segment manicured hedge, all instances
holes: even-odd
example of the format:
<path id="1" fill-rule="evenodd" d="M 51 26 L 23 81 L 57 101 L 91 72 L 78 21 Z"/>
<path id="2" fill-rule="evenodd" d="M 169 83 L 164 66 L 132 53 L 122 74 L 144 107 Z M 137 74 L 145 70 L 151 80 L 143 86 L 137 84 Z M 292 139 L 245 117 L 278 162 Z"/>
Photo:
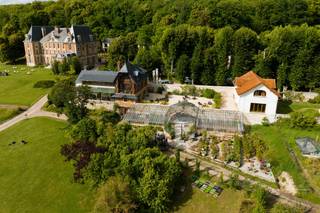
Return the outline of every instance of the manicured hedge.
<path id="1" fill-rule="evenodd" d="M 50 80 L 41 80 L 43 81 L 39 81 L 35 83 L 33 87 L 36 88 L 49 88 L 54 87 L 52 86 L 56 83 L 54 81 Z"/>

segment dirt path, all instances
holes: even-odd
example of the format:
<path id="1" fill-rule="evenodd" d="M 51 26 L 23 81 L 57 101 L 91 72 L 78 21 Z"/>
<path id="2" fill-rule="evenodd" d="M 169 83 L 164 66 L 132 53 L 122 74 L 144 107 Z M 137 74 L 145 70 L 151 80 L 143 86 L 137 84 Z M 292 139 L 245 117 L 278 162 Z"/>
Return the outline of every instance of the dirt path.
<path id="1" fill-rule="evenodd" d="M 48 100 L 47 95 L 45 95 L 37 102 L 24 112 L 9 120 L 1 124 L 0 125 L 0 132 L 14 125 L 23 120 L 35 117 L 48 117 L 56 119 L 65 120 L 67 120 L 67 117 L 64 115 L 59 115 L 56 113 L 44 111 L 43 112 L 42 108 Z"/>

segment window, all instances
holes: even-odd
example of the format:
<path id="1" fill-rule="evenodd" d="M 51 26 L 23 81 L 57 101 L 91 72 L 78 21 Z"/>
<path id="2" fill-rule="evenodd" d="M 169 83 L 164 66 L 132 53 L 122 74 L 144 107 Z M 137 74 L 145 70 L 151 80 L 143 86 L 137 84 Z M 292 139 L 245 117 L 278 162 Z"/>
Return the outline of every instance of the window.
<path id="1" fill-rule="evenodd" d="M 265 112 L 266 106 L 266 104 L 251 103 L 250 110 L 250 112 Z"/>
<path id="2" fill-rule="evenodd" d="M 262 90 L 258 90 L 254 91 L 254 96 L 261 96 L 265 97 L 266 96 L 266 92 Z"/>

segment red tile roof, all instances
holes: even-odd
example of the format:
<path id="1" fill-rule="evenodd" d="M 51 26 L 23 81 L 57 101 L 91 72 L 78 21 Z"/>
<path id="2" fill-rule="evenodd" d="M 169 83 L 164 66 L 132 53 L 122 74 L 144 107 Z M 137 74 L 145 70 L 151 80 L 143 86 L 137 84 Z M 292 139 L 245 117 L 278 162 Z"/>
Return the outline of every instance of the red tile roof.
<path id="1" fill-rule="evenodd" d="M 259 76 L 254 72 L 252 71 L 250 71 L 239 77 L 236 77 L 234 83 L 236 87 L 236 91 L 238 95 L 241 95 L 262 84 L 263 85 L 265 86 L 276 95 L 280 97 L 280 94 L 277 92 L 276 87 L 276 83 L 275 79 L 264 79 Z"/>

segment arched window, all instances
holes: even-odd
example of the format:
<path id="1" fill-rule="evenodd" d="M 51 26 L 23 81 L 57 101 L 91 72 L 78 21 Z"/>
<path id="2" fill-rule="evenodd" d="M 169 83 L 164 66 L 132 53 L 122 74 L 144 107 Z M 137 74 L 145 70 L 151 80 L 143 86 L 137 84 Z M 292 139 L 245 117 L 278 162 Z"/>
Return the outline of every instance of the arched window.
<path id="1" fill-rule="evenodd" d="M 262 90 L 258 90 L 254 91 L 254 96 L 266 96 L 266 92 Z"/>

